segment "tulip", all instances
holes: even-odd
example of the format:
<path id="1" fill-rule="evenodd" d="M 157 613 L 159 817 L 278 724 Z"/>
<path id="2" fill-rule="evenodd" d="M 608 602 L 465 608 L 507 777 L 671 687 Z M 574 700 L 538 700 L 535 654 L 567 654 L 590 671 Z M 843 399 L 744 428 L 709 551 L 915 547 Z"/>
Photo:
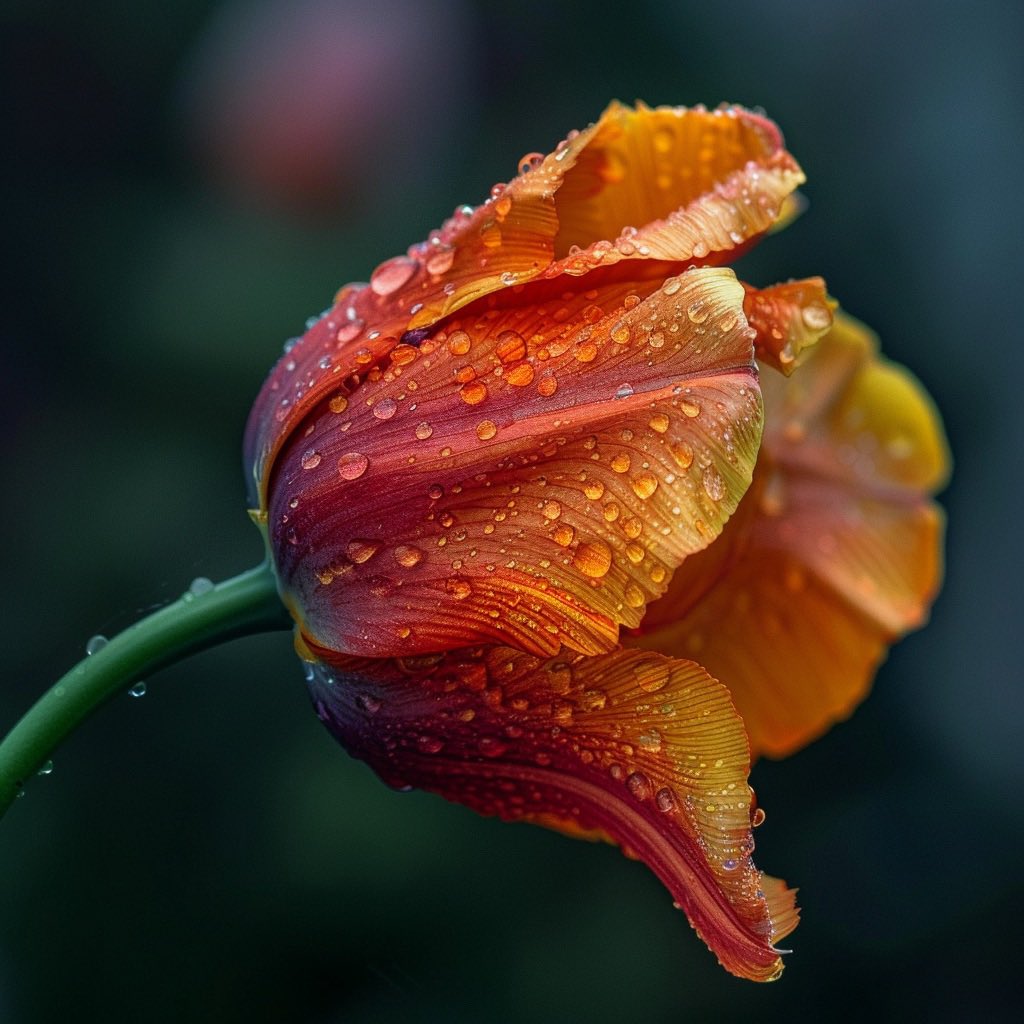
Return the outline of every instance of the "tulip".
<path id="1" fill-rule="evenodd" d="M 917 382 L 881 358 L 867 330 L 839 313 L 819 278 L 758 289 L 740 282 L 726 265 L 790 216 L 803 173 L 770 120 L 740 108 L 629 108 L 613 103 L 594 126 L 570 135 L 549 154 L 524 156 L 517 176 L 475 209 L 462 207 L 425 241 L 377 267 L 367 284 L 349 285 L 274 367 L 252 411 L 245 440 L 251 514 L 264 533 L 319 717 L 342 744 L 394 787 L 421 787 L 486 813 L 612 842 L 649 864 L 727 971 L 753 980 L 773 980 L 783 968 L 777 943 L 797 925 L 793 891 L 754 867 L 752 827 L 763 817 L 747 781 L 752 755 L 789 753 L 853 710 L 891 640 L 923 620 L 940 576 L 941 516 L 928 496 L 945 480 L 947 457 L 938 417 Z"/>

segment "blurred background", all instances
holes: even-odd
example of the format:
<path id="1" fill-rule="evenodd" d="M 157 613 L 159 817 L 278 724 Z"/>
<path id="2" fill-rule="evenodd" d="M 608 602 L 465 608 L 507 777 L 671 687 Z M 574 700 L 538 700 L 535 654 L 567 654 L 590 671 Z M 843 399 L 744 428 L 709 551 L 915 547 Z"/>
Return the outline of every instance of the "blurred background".
<path id="1" fill-rule="evenodd" d="M 396 795 L 334 745 L 311 712 L 286 634 L 239 641 L 151 678 L 145 698 L 120 697 L 72 738 L 0 826 L 0 1019 L 11 1024 L 65 1021 L 419 1021 L 1013 1019 L 1018 1006 L 1022 807 L 1021 455 L 1024 435 L 1018 384 L 1022 214 L 1024 6 L 1016 2 L 827 4 L 808 0 L 687 4 L 640 0 L 602 8 L 545 0 L 500 4 L 469 0 L 132 0 L 77 4 L 5 2 L 0 17 L 0 199 L 8 260 L 0 335 L 3 358 L 0 723 L 5 729 L 98 633 L 111 634 L 184 590 L 194 576 L 222 578 L 259 561 L 260 543 L 244 512 L 239 440 L 248 408 L 283 342 L 352 281 L 515 173 L 518 158 L 595 119 L 609 99 L 761 106 L 779 122 L 808 175 L 809 211 L 745 260 L 742 273 L 755 284 L 821 273 L 848 310 L 877 328 L 889 355 L 915 369 L 943 410 L 957 465 L 949 491 L 948 580 L 929 627 L 896 647 L 859 714 L 795 758 L 756 765 L 752 779 L 769 817 L 758 833 L 758 865 L 799 885 L 804 918 L 783 980 L 763 988 L 726 976 L 646 869 L 611 850 L 485 819 L 423 794 Z"/>

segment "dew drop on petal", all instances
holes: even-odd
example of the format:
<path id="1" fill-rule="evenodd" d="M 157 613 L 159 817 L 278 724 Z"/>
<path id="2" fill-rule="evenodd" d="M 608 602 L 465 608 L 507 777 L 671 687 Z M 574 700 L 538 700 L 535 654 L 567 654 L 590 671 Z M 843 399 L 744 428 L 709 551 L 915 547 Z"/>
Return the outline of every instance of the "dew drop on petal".
<path id="1" fill-rule="evenodd" d="M 372 409 L 372 413 L 375 418 L 382 421 L 387 420 L 394 416 L 397 409 L 397 404 L 392 398 L 385 398 L 375 403 Z"/>
<path id="2" fill-rule="evenodd" d="M 650 419 L 648 425 L 651 429 L 658 433 L 665 433 L 669 429 L 670 423 L 669 417 L 663 413 L 656 413 Z"/>
<path id="3" fill-rule="evenodd" d="M 640 499 L 645 500 L 655 493 L 659 484 L 658 479 L 651 472 L 643 472 L 632 478 L 631 485 L 634 492 Z"/>
<path id="4" fill-rule="evenodd" d="M 556 378 L 551 374 L 545 374 L 537 381 L 537 391 L 543 397 L 550 397 L 555 394 L 558 388 L 558 383 Z"/>
<path id="5" fill-rule="evenodd" d="M 636 799 L 641 801 L 649 799 L 652 795 L 652 787 L 649 778 L 642 772 L 637 771 L 629 774 L 626 779 L 626 785 L 630 792 Z"/>
<path id="6" fill-rule="evenodd" d="M 477 436 L 481 440 L 488 440 L 494 437 L 497 432 L 497 427 L 492 420 L 484 420 L 477 424 L 475 431 Z"/>
<path id="7" fill-rule="evenodd" d="M 354 480 L 362 476 L 368 468 L 369 460 L 365 454 L 352 452 L 342 455 L 338 461 L 338 472 L 342 478 L 349 481 Z"/>
<path id="8" fill-rule="evenodd" d="M 385 297 L 395 292 L 408 282 L 415 270 L 417 265 L 414 261 L 406 257 L 399 256 L 385 262 L 378 266 L 371 276 L 369 285 L 376 295 Z"/>
<path id="9" fill-rule="evenodd" d="M 655 801 L 658 809 L 664 813 L 670 813 L 676 809 L 677 804 L 675 794 L 670 787 L 663 787 L 656 792 Z"/>
<path id="10" fill-rule="evenodd" d="M 470 350 L 472 342 L 470 335 L 466 331 L 457 330 L 452 333 L 448 340 L 448 348 L 451 354 L 456 355 L 466 355 Z"/>
<path id="11" fill-rule="evenodd" d="M 713 501 L 720 501 L 726 495 L 726 485 L 721 475 L 713 465 L 709 465 L 704 470 L 702 476 L 702 485 L 705 492 Z"/>
<path id="12" fill-rule="evenodd" d="M 611 568 L 612 560 L 612 553 L 610 547 L 601 540 L 581 542 L 573 555 L 573 565 L 584 575 L 591 578 L 599 579 L 605 576 Z"/>
<path id="13" fill-rule="evenodd" d="M 550 520 L 554 520 L 558 519 L 562 512 L 562 508 L 559 502 L 555 501 L 549 501 L 542 510 L 542 513 L 544 517 Z"/>
<path id="14" fill-rule="evenodd" d="M 311 470 L 319 466 L 322 459 L 320 453 L 315 450 L 311 449 L 303 453 L 300 460 L 300 465 L 303 470 Z"/>
<path id="15" fill-rule="evenodd" d="M 485 400 L 488 393 L 486 385 L 480 381 L 470 381 L 462 386 L 459 393 L 460 397 L 464 403 L 473 406 L 479 404 Z"/>
<path id="16" fill-rule="evenodd" d="M 428 423 L 424 421 L 415 426 L 415 437 L 420 440 L 425 440 L 431 437 L 433 433 L 433 427 Z"/>
<path id="17" fill-rule="evenodd" d="M 417 547 L 410 545 L 399 545 L 394 550 L 394 557 L 398 564 L 405 568 L 413 568 L 421 563 L 424 556 L 422 551 Z"/>
<path id="18" fill-rule="evenodd" d="M 554 531 L 551 538 L 561 547 L 567 547 L 571 544 L 575 537 L 575 528 L 566 524 L 559 524 Z"/>
<path id="19" fill-rule="evenodd" d="M 348 406 L 348 398 L 343 395 L 337 395 L 330 400 L 329 405 L 331 412 L 339 414 L 345 411 Z"/>
<path id="20" fill-rule="evenodd" d="M 373 541 L 358 539 L 354 539 L 347 544 L 346 549 L 346 554 L 349 560 L 357 564 L 361 564 L 369 560 L 379 550 L 380 544 Z"/>

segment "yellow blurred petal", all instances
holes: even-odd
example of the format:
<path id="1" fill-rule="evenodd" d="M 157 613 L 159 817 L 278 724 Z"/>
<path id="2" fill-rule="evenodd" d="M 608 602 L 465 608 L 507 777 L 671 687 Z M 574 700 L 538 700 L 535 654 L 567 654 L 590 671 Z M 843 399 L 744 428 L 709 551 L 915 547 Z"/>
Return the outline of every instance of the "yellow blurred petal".
<path id="1" fill-rule="evenodd" d="M 762 376 L 767 424 L 753 484 L 717 544 L 683 563 L 665 597 L 651 607 L 635 644 L 698 660 L 728 685 L 746 722 L 754 751 L 780 756 L 809 741 L 852 710 L 865 693 L 889 642 L 923 622 L 941 580 L 942 514 L 928 496 L 947 479 L 948 457 L 940 420 L 922 387 L 904 370 L 878 357 L 873 336 L 849 317 L 839 316 L 832 331 L 809 354 L 805 364 L 789 380 L 766 369 Z"/>

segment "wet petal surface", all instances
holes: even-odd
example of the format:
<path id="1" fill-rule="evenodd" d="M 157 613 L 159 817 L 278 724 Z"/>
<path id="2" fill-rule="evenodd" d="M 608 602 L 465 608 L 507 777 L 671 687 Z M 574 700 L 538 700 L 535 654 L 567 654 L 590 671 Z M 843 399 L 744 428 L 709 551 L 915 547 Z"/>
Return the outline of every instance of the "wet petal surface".
<path id="1" fill-rule="evenodd" d="M 619 624 L 639 625 L 646 603 L 663 593 L 675 566 L 716 537 L 749 483 L 761 430 L 760 401 L 741 287 L 728 269 L 692 269 L 642 299 L 628 286 L 558 295 L 551 303 L 471 307 L 417 344 L 396 347 L 386 369 L 375 368 L 351 393 L 341 386 L 309 418 L 307 428 L 280 452 L 271 486 L 269 529 L 282 584 L 308 642 L 318 649 L 373 656 L 421 653 L 492 641 L 547 655 L 564 646 L 588 654 L 615 646 Z"/>
<path id="2" fill-rule="evenodd" d="M 545 660 L 505 648 L 488 648 L 397 661 L 335 659 L 334 666 L 311 665 L 311 695 L 320 718 L 353 755 L 367 761 L 390 785 L 420 787 L 489 815 L 541 824 L 578 836 L 609 839 L 650 866 L 726 969 L 742 977 L 770 981 L 781 973 L 782 963 L 773 945 L 797 924 L 793 895 L 782 883 L 761 874 L 750 860 L 752 804 L 747 778 L 749 759 L 743 727 L 725 689 L 697 665 L 646 652 L 620 650 L 594 658 L 571 656 Z"/>
<path id="3" fill-rule="evenodd" d="M 944 482 L 949 466 L 940 420 L 922 388 L 906 371 L 879 358 L 873 336 L 849 317 L 842 317 L 789 381 L 767 370 L 762 374 L 767 425 L 753 485 L 717 544 L 683 564 L 665 598 L 651 607 L 642 635 L 630 641 L 679 656 L 697 658 L 728 685 L 746 723 L 754 751 L 780 756 L 807 742 L 850 711 L 864 697 L 876 666 L 895 637 L 923 623 L 941 578 L 942 515 L 928 496 Z"/>

